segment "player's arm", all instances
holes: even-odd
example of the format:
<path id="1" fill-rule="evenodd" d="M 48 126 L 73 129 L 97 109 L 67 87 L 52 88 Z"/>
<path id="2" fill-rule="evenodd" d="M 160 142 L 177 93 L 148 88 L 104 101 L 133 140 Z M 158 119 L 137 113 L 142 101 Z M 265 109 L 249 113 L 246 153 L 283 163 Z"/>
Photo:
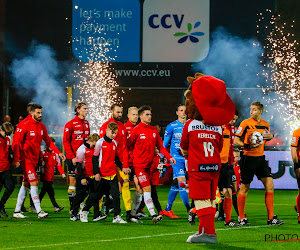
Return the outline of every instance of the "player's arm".
<path id="1" fill-rule="evenodd" d="M 63 139 L 63 144 L 66 154 L 69 160 L 70 159 L 76 159 L 76 156 L 72 149 L 71 144 L 72 131 L 71 124 L 69 121 L 65 126 L 64 130 Z"/>
<path id="2" fill-rule="evenodd" d="M 299 161 L 298 157 L 298 153 L 297 150 L 298 152 L 299 142 L 299 136 L 298 134 L 299 130 L 295 130 L 297 131 L 294 131 L 291 141 L 291 153 L 292 159 L 294 163 L 295 164 L 299 164 L 298 159 Z"/>
<path id="3" fill-rule="evenodd" d="M 66 177 L 65 173 L 63 169 L 58 155 L 56 154 L 55 153 L 56 163 L 56 167 L 59 172 L 62 176 L 64 179 Z"/>
<path id="4" fill-rule="evenodd" d="M 189 122 L 185 123 L 183 128 L 182 135 L 180 143 L 181 153 L 182 151 L 183 156 L 187 156 L 188 154 L 189 141 L 188 132 L 188 126 Z"/>
<path id="5" fill-rule="evenodd" d="M 156 146 L 160 153 L 164 155 L 169 161 L 173 163 L 174 166 L 176 164 L 176 160 L 171 156 L 163 145 L 162 139 L 160 137 L 158 131 L 156 131 L 156 135 L 157 139 L 156 142 Z"/>
<path id="6" fill-rule="evenodd" d="M 19 164 L 20 158 L 20 146 L 25 136 L 26 132 L 26 128 L 24 125 L 23 127 L 17 128 L 13 138 L 12 148 L 14 157 L 13 158 L 13 167 L 16 168 L 20 166 L 20 162 Z"/>
<path id="7" fill-rule="evenodd" d="M 173 133 L 172 126 L 169 124 L 166 128 L 164 136 L 163 145 L 166 148 L 168 148 L 170 145 Z"/>
<path id="8" fill-rule="evenodd" d="M 101 152 L 102 148 L 102 143 L 99 139 L 95 145 L 94 154 L 92 158 L 93 169 L 93 173 L 94 175 L 99 174 L 99 156 Z"/>
<path id="9" fill-rule="evenodd" d="M 79 147 L 81 148 L 78 148 L 76 155 L 76 165 L 78 177 L 81 181 L 82 186 L 83 185 L 86 185 L 86 180 L 83 169 L 83 163 L 85 155 L 85 149 L 83 147 Z"/>
<path id="10" fill-rule="evenodd" d="M 246 138 L 247 131 L 249 128 L 246 122 L 244 121 L 242 121 L 242 122 L 238 128 L 235 135 L 234 142 L 235 145 L 246 148 L 247 149 L 258 147 L 262 144 L 253 145 L 252 143 L 246 143 L 245 136 Z"/>

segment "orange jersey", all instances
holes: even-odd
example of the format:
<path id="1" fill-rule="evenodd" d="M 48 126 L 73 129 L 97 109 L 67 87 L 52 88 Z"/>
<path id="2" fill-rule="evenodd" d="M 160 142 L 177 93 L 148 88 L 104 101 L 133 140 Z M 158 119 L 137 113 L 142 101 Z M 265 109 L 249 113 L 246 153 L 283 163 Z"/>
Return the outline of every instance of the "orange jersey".
<path id="1" fill-rule="evenodd" d="M 269 123 L 264 120 L 262 118 L 260 122 L 259 122 L 252 118 L 250 118 L 241 122 L 240 126 L 236 132 L 236 136 L 240 137 L 242 141 L 246 144 L 250 144 L 250 137 L 252 133 L 256 131 L 261 133 L 263 134 L 266 128 L 269 131 L 270 127 Z M 253 156 L 263 156 L 264 152 L 264 147 L 265 141 L 258 147 L 249 149 L 245 148 L 243 149 L 244 153 L 244 155 Z"/>
<path id="2" fill-rule="evenodd" d="M 220 154 L 221 161 L 222 163 L 226 163 L 228 162 L 228 158 L 230 149 L 230 130 L 225 127 L 223 129 L 223 146 L 222 150 Z"/>
<path id="3" fill-rule="evenodd" d="M 291 146 L 293 147 L 297 147 L 298 160 L 300 156 L 299 144 L 300 132 L 300 128 L 299 128 L 293 132 L 293 134 L 291 142 Z"/>

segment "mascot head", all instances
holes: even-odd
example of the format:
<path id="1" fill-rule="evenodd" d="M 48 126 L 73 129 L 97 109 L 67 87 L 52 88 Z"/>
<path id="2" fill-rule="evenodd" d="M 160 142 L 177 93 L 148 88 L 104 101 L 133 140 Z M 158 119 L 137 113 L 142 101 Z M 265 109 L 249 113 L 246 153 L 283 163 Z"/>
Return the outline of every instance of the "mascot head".
<path id="1" fill-rule="evenodd" d="M 226 92 L 226 87 L 225 83 L 221 80 L 211 76 L 206 76 L 197 72 L 194 77 L 188 77 L 187 79 L 190 84 L 189 88 L 185 91 L 186 103 L 186 112 L 187 116 L 191 119 L 196 119 L 202 121 L 206 124 L 214 126 L 220 126 L 225 124 L 232 120 L 235 114 L 235 106 L 233 102 L 229 96 Z"/>

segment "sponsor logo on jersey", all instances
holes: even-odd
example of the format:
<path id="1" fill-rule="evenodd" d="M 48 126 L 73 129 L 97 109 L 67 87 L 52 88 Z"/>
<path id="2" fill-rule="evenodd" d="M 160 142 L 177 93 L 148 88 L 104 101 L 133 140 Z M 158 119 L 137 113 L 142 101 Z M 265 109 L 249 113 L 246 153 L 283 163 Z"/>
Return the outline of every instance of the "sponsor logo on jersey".
<path id="1" fill-rule="evenodd" d="M 198 133 L 198 138 L 214 139 L 216 139 L 216 136 L 214 134 L 202 133 Z"/>
<path id="2" fill-rule="evenodd" d="M 30 136 L 35 136 L 35 131 L 30 131 Z"/>
<path id="3" fill-rule="evenodd" d="M 78 131 L 74 131 L 74 134 L 82 134 L 84 132 L 79 130 Z"/>
<path id="4" fill-rule="evenodd" d="M 140 139 L 146 139 L 146 138 L 145 134 L 140 134 Z"/>
<path id="5" fill-rule="evenodd" d="M 79 122 L 73 122 L 73 124 L 77 124 Z"/>
<path id="6" fill-rule="evenodd" d="M 194 131 L 192 130 L 203 130 L 214 131 L 218 132 L 219 128 L 220 127 L 209 126 L 203 125 L 205 124 L 200 125 L 196 124 L 198 125 L 194 125 L 190 126 L 193 128 L 190 130 Z"/>
<path id="7" fill-rule="evenodd" d="M 198 165 L 199 169 L 199 172 L 214 172 L 218 171 L 219 167 L 218 164 L 200 164 Z"/>
<path id="8" fill-rule="evenodd" d="M 174 137 L 177 139 L 181 139 L 182 135 L 181 133 L 174 133 Z"/>

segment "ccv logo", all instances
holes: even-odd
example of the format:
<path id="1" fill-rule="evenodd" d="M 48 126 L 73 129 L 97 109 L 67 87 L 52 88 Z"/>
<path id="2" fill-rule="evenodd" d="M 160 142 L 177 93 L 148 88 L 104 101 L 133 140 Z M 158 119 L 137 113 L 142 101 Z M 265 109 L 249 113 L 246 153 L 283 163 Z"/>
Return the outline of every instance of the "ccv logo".
<path id="1" fill-rule="evenodd" d="M 181 15 L 180 17 L 176 14 L 173 15 L 169 14 L 164 15 L 160 18 L 158 14 L 154 14 L 149 17 L 148 23 L 151 28 L 156 29 L 160 27 L 161 26 L 166 29 L 172 28 L 174 24 L 178 29 L 181 29 L 184 17 L 184 15 Z M 198 31 L 192 32 L 191 33 L 192 29 L 196 29 L 201 25 L 201 21 L 198 21 L 193 25 L 190 23 L 187 24 L 187 32 L 178 32 L 173 35 L 175 37 L 181 37 L 178 41 L 178 43 L 182 43 L 186 42 L 189 37 L 190 42 L 196 43 L 200 40 L 196 37 L 204 36 L 204 34 L 206 33 Z"/>

